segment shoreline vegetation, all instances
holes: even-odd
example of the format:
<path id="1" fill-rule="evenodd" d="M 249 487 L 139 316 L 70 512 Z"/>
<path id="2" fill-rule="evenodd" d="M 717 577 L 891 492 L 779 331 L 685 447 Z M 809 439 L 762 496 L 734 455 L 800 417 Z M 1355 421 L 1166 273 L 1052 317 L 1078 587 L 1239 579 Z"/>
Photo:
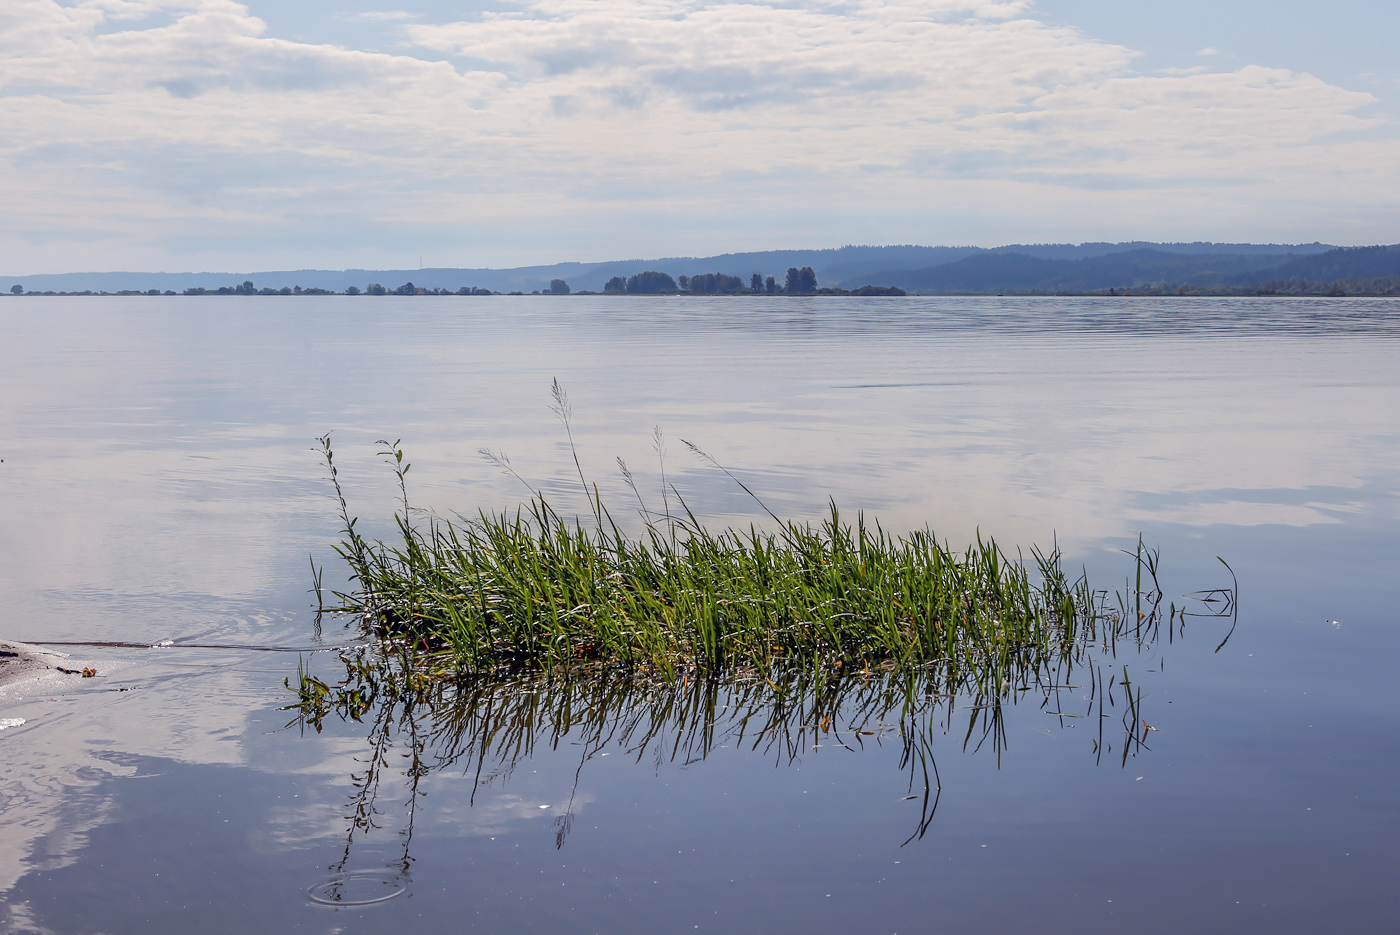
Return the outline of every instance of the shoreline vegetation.
<path id="1" fill-rule="evenodd" d="M 755 272 L 747 285 L 741 278 L 718 273 L 674 279 L 667 273 L 648 271 L 627 278 L 613 277 L 601 292 L 573 291 L 564 279 L 554 279 L 547 290 L 503 292 L 476 287 L 461 286 L 456 290 L 415 286 L 411 281 L 391 289 L 377 283 L 368 283 L 364 290 L 352 286 L 341 292 L 319 288 L 284 287 L 278 288 L 258 288 L 250 279 L 237 285 L 214 288 L 192 287 L 177 293 L 172 290 L 121 290 L 114 292 L 25 291 L 18 283 L 10 289 L 10 296 L 192 296 L 199 295 L 292 296 L 371 295 L 424 296 L 572 295 L 725 296 L 829 295 L 842 296 L 904 296 L 909 294 L 901 288 L 868 285 L 851 290 L 817 286 L 815 272 L 809 267 L 789 269 L 784 283 L 778 283 L 774 276 L 763 277 Z"/>

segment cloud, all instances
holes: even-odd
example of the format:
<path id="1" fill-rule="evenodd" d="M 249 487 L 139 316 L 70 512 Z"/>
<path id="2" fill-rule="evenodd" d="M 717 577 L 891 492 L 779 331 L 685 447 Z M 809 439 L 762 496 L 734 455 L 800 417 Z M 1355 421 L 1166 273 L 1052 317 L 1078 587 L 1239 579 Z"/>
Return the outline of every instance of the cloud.
<path id="1" fill-rule="evenodd" d="M 352 18 L 356 20 L 368 22 L 398 22 L 410 20 L 417 18 L 417 14 L 399 10 L 392 11 L 370 11 L 354 14 Z"/>
<path id="2" fill-rule="evenodd" d="M 1216 235 L 1219 217 L 1236 224 L 1262 209 L 1287 222 L 1356 205 L 1358 221 L 1390 211 L 1397 159 L 1393 140 L 1363 138 L 1386 124 L 1368 111 L 1375 99 L 1295 72 L 1250 66 L 1231 72 L 1134 72 L 1134 51 L 1033 19 L 1029 4 L 1012 0 L 862 0 L 804 5 L 690 0 L 533 0 L 465 22 L 414 24 L 402 10 L 363 15 L 394 23 L 415 56 L 372 53 L 271 38 L 262 22 L 231 0 L 103 0 L 64 6 L 50 0 L 12 0 L 0 13 L 1 170 L 18 230 L 0 243 L 11 256 L 39 255 L 67 237 L 174 245 L 210 224 L 236 238 L 298 230 L 309 240 L 343 229 L 347 203 L 365 220 L 364 244 L 378 246 L 372 228 L 518 226 L 507 240 L 549 219 L 556 244 L 596 245 L 599 226 L 623 229 L 686 213 L 701 227 L 734 212 L 820 194 L 829 214 L 887 211 L 891 226 L 906 224 L 912 203 L 1006 213 L 1009 240 L 1066 216 L 1060 189 L 1100 193 L 1073 204 L 1078 224 L 1132 214 L 1158 231 Z M 649 238 L 607 249 L 635 253 Z M 161 24 L 142 29 L 135 21 L 159 13 Z"/>

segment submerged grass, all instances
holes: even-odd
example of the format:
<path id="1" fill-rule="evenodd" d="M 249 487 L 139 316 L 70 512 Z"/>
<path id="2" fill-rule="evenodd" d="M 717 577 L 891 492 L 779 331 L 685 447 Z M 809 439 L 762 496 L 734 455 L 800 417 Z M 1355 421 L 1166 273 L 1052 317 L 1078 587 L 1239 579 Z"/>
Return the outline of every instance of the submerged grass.
<path id="1" fill-rule="evenodd" d="M 465 670 L 573 670 L 591 667 L 642 668 L 672 679 L 690 670 L 711 673 L 751 671 L 769 680 L 794 669 L 832 674 L 935 667 L 954 684 L 1022 681 L 1085 642 L 1111 641 L 1142 625 L 1143 616 L 1109 604 L 1082 576 L 1067 576 L 1058 551 L 1010 555 L 990 538 L 956 551 L 924 529 L 899 537 L 858 515 L 851 523 L 833 506 L 818 525 L 779 521 L 776 529 L 707 529 L 672 488 L 680 513 L 648 514 L 640 534 L 623 532 L 596 491 L 579 473 L 592 510 L 588 519 L 564 517 L 538 492 L 514 512 L 480 512 L 473 520 L 412 522 L 404 480 L 408 469 L 397 443 L 385 443 L 403 495 L 403 511 L 396 513 L 397 542 L 370 541 L 358 534 L 338 481 L 329 436 L 320 440 L 340 502 L 344 536 L 338 548 L 350 568 L 354 590 L 338 596 L 382 636 L 398 638 L 416 652 Z"/>

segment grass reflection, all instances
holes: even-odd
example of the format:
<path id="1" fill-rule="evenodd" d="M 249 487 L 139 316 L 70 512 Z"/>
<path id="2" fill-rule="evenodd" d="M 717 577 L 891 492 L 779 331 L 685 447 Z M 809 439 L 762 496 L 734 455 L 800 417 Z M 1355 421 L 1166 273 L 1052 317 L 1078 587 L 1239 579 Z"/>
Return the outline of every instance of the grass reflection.
<path id="1" fill-rule="evenodd" d="M 320 733 L 328 718 L 365 724 L 368 749 L 355 776 L 344 858 L 332 870 L 343 870 L 356 840 L 381 826 L 380 793 L 386 781 L 406 784 L 407 812 L 402 818 L 403 870 L 411 865 L 410 844 L 421 779 L 446 770 L 471 781 L 471 801 L 482 788 L 506 783 L 517 768 L 541 753 L 574 749 L 579 757 L 571 803 L 591 761 L 602 755 L 621 755 L 653 768 L 701 763 L 723 747 L 790 765 L 823 746 L 857 751 L 895 745 L 905 794 L 920 801 L 920 812 L 904 844 L 925 836 L 933 822 L 942 793 L 934 747 L 946 736 L 967 752 L 985 751 L 1001 759 L 1007 748 L 1009 719 L 1051 716 L 1060 725 L 1089 722 L 1093 757 L 1122 765 L 1150 748 L 1147 714 L 1130 658 L 1164 639 L 1177 638 L 1189 614 L 1171 606 L 1164 612 L 1156 590 L 1112 597 L 1112 603 L 1142 617 L 1133 625 L 1017 657 L 1013 667 L 906 667 L 890 661 L 854 673 L 793 667 L 776 674 L 753 668 L 723 672 L 608 667 L 474 671 L 433 664 L 408 637 L 388 640 L 342 653 L 343 672 L 335 679 L 301 669 L 288 687 L 296 692 L 291 725 Z M 572 828 L 572 804 L 555 821 L 556 845 L 562 848 Z M 1109 595 L 1101 595 L 1102 613 L 1110 619 Z M 1216 615 L 1211 605 L 1200 604 L 1197 612 Z"/>

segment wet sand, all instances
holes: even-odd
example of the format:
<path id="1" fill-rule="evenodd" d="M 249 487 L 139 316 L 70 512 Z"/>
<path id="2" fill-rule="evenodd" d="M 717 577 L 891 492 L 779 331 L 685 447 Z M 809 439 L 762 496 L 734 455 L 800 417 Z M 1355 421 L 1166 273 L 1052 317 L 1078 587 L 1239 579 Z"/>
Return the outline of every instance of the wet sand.
<path id="1" fill-rule="evenodd" d="M 24 643 L 0 640 L 0 688 L 30 680 L 36 680 L 52 673 L 81 677 L 83 669 L 82 663 L 75 664 L 69 655 Z"/>

